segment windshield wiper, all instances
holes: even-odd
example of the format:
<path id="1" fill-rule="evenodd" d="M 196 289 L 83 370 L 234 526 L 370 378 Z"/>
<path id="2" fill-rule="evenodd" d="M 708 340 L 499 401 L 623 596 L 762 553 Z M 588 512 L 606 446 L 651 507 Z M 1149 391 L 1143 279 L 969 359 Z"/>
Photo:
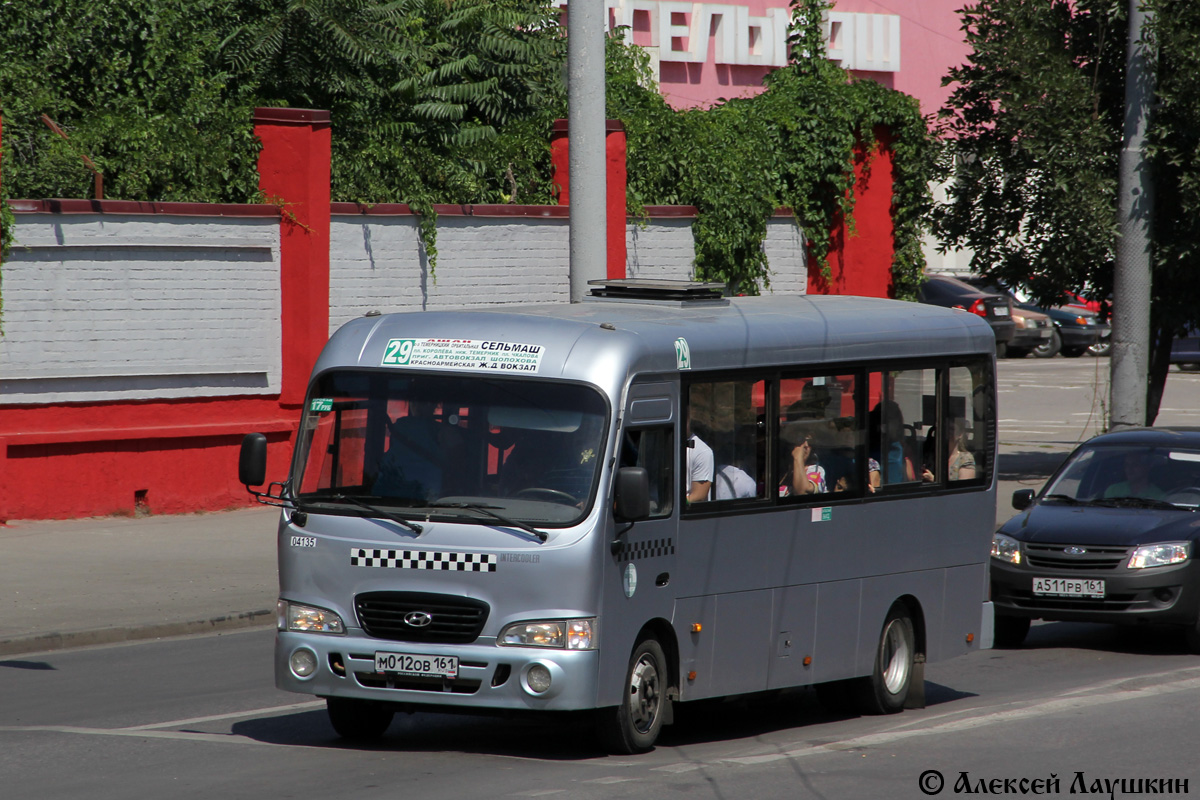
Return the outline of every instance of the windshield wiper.
<path id="1" fill-rule="evenodd" d="M 1117 507 L 1152 508 L 1159 509 L 1177 509 L 1176 505 L 1167 501 L 1155 499 L 1133 496 L 1120 496 L 1122 497 L 1103 498 L 1105 499 L 1095 501 L 1097 505 L 1106 505 Z"/>
<path id="2" fill-rule="evenodd" d="M 547 541 L 549 535 L 525 523 L 511 519 L 492 510 L 503 506 L 495 506 L 477 503 L 463 502 L 430 502 L 428 507 L 437 508 L 460 509 L 480 512 L 508 526 L 517 528 L 535 535 L 543 542 Z"/>
<path id="3" fill-rule="evenodd" d="M 1063 502 L 1072 505 L 1078 505 L 1081 501 L 1074 497 L 1064 494 L 1051 494 L 1043 498 L 1043 502 L 1049 500 Z"/>
<path id="4" fill-rule="evenodd" d="M 366 502 L 354 496 L 342 494 L 334 494 L 327 498 L 336 501 L 347 502 L 369 511 L 378 516 L 383 517 L 395 522 L 411 531 L 419 534 L 423 532 L 423 527 L 381 507 Z"/>

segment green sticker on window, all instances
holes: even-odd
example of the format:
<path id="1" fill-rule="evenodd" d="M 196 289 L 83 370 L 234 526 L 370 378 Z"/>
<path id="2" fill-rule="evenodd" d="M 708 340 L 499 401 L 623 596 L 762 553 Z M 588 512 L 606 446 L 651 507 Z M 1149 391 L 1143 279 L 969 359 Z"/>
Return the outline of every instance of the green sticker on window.
<path id="1" fill-rule="evenodd" d="M 315 412 L 328 412 L 333 410 L 333 400 L 330 398 L 315 398 L 311 400 L 310 407 L 310 411 Z"/>

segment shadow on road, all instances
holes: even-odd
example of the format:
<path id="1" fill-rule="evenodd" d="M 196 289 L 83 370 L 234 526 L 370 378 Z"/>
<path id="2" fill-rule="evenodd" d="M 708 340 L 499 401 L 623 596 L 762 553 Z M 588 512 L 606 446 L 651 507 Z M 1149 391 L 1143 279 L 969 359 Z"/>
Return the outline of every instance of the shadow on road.
<path id="1" fill-rule="evenodd" d="M 543 761 L 583 761 L 606 758 L 595 737 L 589 714 L 547 717 L 525 716 L 500 717 L 433 713 L 397 714 L 385 735 L 377 741 L 362 743 L 341 739 L 334 732 L 323 710 L 237 721 L 231 733 L 270 744 L 377 752 L 466 753 L 525 758 Z M 753 739 L 786 730 L 800 732 L 809 729 L 819 737 L 822 724 L 859 717 L 855 710 L 826 707 L 810 687 L 720 700 L 697 701 L 676 706 L 674 725 L 664 727 L 658 745 L 668 748 L 707 743 Z M 930 707 L 976 696 L 942 685 L 926 681 L 926 703 Z"/>

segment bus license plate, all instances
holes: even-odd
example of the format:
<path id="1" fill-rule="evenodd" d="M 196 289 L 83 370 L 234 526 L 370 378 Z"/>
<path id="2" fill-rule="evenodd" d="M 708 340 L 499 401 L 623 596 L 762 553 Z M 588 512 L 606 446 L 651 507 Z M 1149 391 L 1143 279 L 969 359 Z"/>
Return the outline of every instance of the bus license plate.
<path id="1" fill-rule="evenodd" d="M 375 651 L 375 668 L 377 672 L 397 674 L 407 676 L 426 677 L 458 678 L 458 657 L 418 655 L 392 652 Z"/>
<path id="2" fill-rule="evenodd" d="M 1103 598 L 1105 594 L 1105 584 L 1104 580 L 1082 579 L 1048 578 L 1033 578 L 1033 591 L 1034 595 L 1054 596 Z"/>

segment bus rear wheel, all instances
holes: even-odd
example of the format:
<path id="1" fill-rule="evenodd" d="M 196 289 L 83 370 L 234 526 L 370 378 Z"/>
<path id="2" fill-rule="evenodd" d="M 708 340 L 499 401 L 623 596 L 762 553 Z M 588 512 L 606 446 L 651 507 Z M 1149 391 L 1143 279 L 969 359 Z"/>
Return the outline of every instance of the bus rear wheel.
<path id="1" fill-rule="evenodd" d="M 394 715 L 394 710 L 385 704 L 357 699 L 329 697 L 327 701 L 327 710 L 330 721 L 337 734 L 346 739 L 356 741 L 368 741 L 380 738 L 390 725 Z"/>
<path id="2" fill-rule="evenodd" d="M 614 708 L 598 711 L 597 730 L 602 744 L 611 752 L 617 754 L 634 754 L 648 751 L 653 747 L 661 730 L 667 703 L 668 673 L 664 652 L 656 639 L 648 638 L 640 641 L 632 653 L 623 686 L 623 701 Z"/>
<path id="3" fill-rule="evenodd" d="M 897 713 L 904 708 L 913 678 L 916 646 L 913 623 L 908 613 L 902 608 L 897 607 L 890 611 L 884 623 L 876 653 L 872 675 L 862 681 L 859 692 L 860 707 L 866 714 L 886 714 Z"/>

